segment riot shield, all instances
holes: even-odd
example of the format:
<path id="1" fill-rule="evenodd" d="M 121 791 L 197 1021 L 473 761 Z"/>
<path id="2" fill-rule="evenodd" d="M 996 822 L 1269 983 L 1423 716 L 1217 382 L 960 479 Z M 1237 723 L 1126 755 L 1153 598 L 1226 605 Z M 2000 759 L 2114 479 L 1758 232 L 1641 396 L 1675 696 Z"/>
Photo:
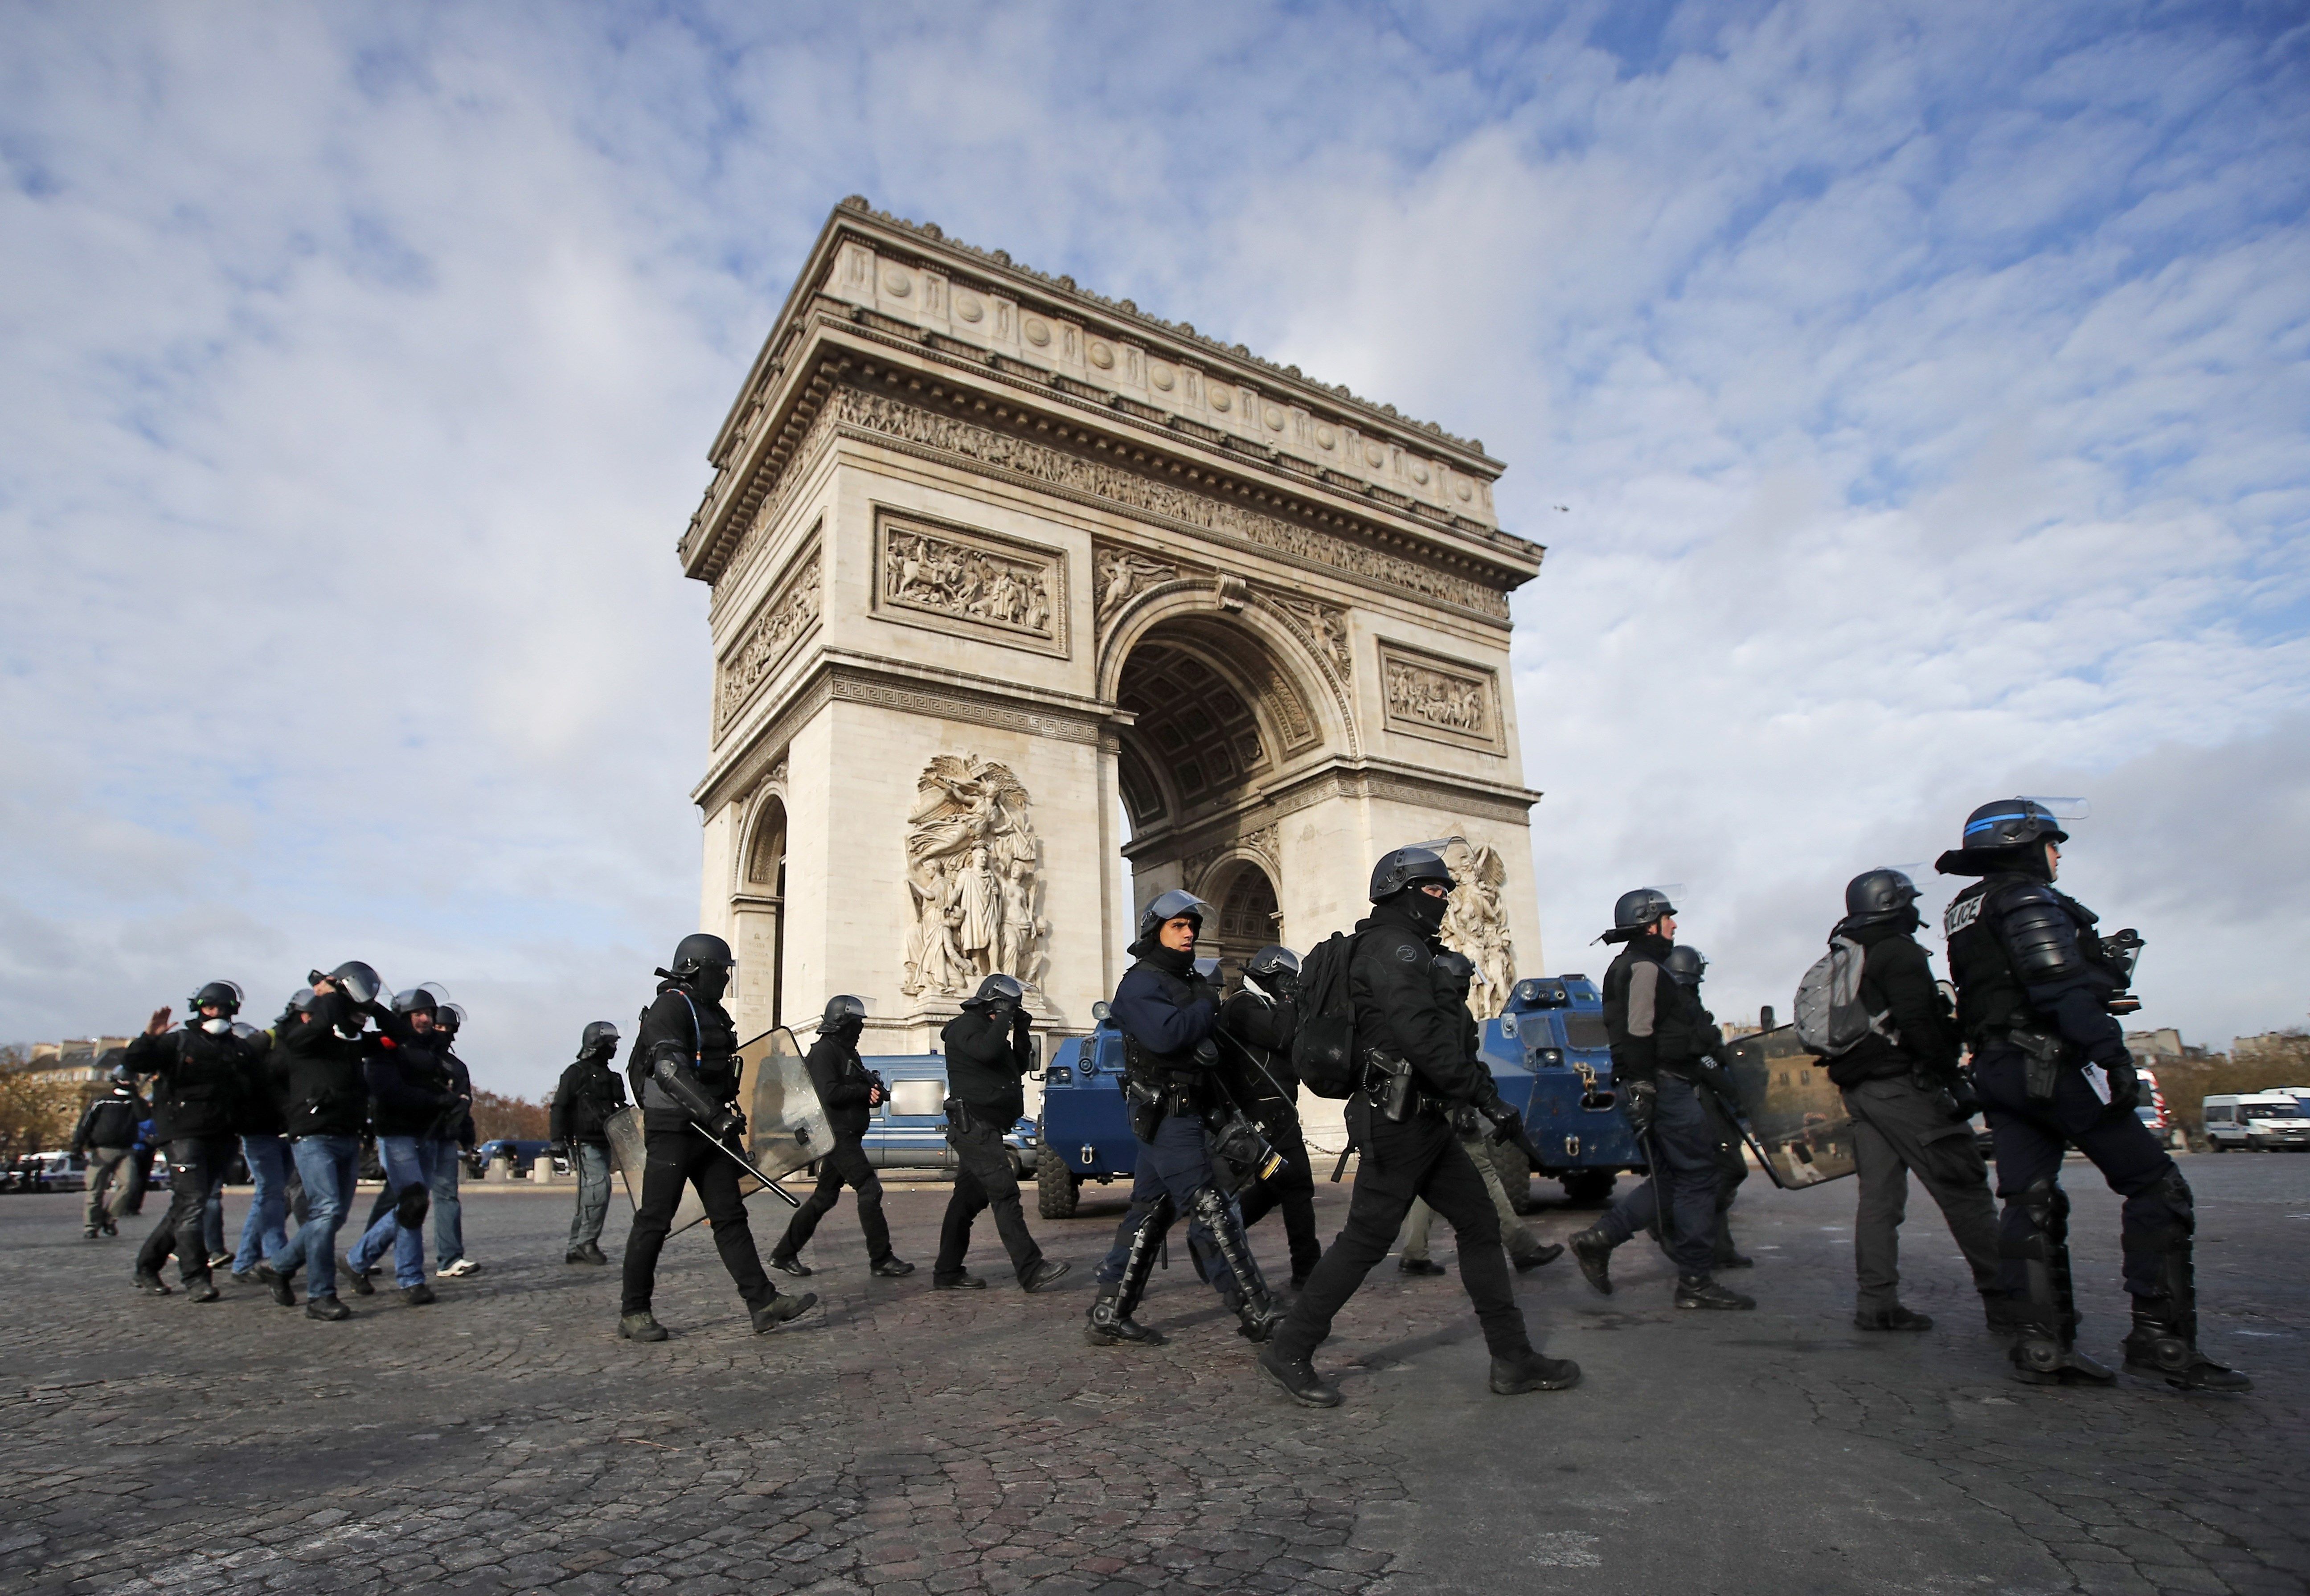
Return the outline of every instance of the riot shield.
<path id="1" fill-rule="evenodd" d="M 741 1047 L 741 1106 L 748 1119 L 747 1156 L 756 1169 L 774 1179 L 818 1159 L 831 1149 L 833 1140 L 825 1112 L 804 1063 L 803 1054 L 789 1028 L 778 1027 L 758 1037 Z M 640 1200 L 644 1150 L 640 1111 L 629 1107 L 612 1116 L 608 1123 L 612 1156 L 637 1209 Z M 686 1186 L 670 1226 L 675 1235 L 705 1219 L 704 1210 L 694 1188 Z M 741 1197 L 752 1197 L 767 1188 L 750 1173 L 740 1175 Z"/>
<path id="2" fill-rule="evenodd" d="M 1853 1127 L 1839 1090 L 1828 1079 L 1825 1060 L 1805 1049 L 1797 1038 L 1795 1026 L 1788 1025 L 1739 1039 L 1725 1048 L 1732 1080 L 1757 1148 L 1775 1184 L 1785 1190 L 1813 1185 L 1855 1173 Z"/>

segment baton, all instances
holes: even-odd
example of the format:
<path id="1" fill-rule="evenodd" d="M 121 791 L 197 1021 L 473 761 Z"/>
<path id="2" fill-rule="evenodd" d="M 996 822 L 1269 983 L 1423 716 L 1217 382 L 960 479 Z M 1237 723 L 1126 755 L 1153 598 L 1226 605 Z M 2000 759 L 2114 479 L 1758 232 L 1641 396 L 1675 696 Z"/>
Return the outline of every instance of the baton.
<path id="1" fill-rule="evenodd" d="M 803 1202 L 756 1167 L 746 1156 L 720 1139 L 708 1134 L 709 1141 L 791 1207 L 799 1209 Z"/>

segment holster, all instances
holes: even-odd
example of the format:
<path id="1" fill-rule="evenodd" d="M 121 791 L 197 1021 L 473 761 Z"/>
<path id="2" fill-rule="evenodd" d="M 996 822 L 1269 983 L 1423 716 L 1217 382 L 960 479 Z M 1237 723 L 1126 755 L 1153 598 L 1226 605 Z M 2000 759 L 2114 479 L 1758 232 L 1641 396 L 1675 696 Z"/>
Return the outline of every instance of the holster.
<path id="1" fill-rule="evenodd" d="M 1413 1070 L 1409 1062 L 1377 1051 L 1366 1054 L 1367 1089 L 1379 1115 L 1391 1123 L 1401 1123 L 1411 1118 L 1420 1106 Z"/>
<path id="2" fill-rule="evenodd" d="M 958 1097 L 949 1097 L 942 1105 L 951 1130 L 968 1132 L 977 1128 L 977 1121 L 965 1103 Z"/>
<path id="3" fill-rule="evenodd" d="M 2057 1035 L 2032 1028 L 2014 1028 L 2007 1033 L 2008 1040 L 2023 1054 L 2025 1095 L 2031 1103 L 2049 1103 L 2054 1099 L 2062 1071 L 2073 1063 L 2071 1045 Z"/>

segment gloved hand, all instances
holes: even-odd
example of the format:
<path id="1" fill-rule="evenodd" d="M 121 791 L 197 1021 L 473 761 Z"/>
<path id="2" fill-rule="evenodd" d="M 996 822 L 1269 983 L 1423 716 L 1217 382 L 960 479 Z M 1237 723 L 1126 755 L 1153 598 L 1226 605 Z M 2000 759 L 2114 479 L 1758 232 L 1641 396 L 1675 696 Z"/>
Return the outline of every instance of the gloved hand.
<path id="1" fill-rule="evenodd" d="M 1622 1089 L 1621 1107 L 1633 1130 L 1640 1139 L 1648 1133 L 1656 1111 L 1657 1088 L 1652 1081 L 1631 1082 Z"/>
<path id="2" fill-rule="evenodd" d="M 1984 1112 L 1984 1106 L 1974 1086 L 1969 1071 L 1955 1071 L 1950 1089 L 1956 1117 L 1968 1122 Z"/>
<path id="3" fill-rule="evenodd" d="M 2126 1063 L 2106 1066 L 2111 1094 L 2111 1106 L 2130 1113 L 2136 1108 L 2141 1098 L 2141 1081 L 2136 1069 L 2130 1061 Z"/>
<path id="4" fill-rule="evenodd" d="M 1525 1127 L 1521 1115 L 1517 1111 L 1499 1102 L 1485 1111 L 1492 1116 L 1493 1125 L 1489 1139 L 1495 1144 L 1517 1145 L 1526 1139 Z"/>
<path id="5" fill-rule="evenodd" d="M 747 1128 L 746 1117 L 734 1107 L 725 1108 L 710 1122 L 707 1128 L 710 1136 L 717 1140 L 735 1145 L 742 1141 Z"/>
<path id="6" fill-rule="evenodd" d="M 1029 1034 L 1031 1025 L 1031 1017 L 1025 1008 L 1020 1007 L 1013 1010 L 1011 1021 L 1012 1029 L 1015 1037 L 1023 1040 Z"/>

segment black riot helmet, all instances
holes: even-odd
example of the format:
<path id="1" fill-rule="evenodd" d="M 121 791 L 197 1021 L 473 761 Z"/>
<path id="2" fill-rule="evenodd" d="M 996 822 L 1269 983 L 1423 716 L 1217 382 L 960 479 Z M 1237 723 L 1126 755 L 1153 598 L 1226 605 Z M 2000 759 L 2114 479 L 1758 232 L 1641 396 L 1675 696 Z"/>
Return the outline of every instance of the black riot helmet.
<path id="1" fill-rule="evenodd" d="M 1677 911 L 1667 894 L 1656 888 L 1640 888 L 1622 894 L 1615 903 L 1613 928 L 1602 934 L 1602 940 L 1608 942 L 1628 941 L 1650 931 L 1663 916 L 1673 915 Z"/>
<path id="2" fill-rule="evenodd" d="M 838 994 L 829 999 L 825 1006 L 820 1028 L 822 1032 L 830 1032 L 851 1021 L 862 1025 L 868 1012 L 864 1000 L 853 994 Z"/>
<path id="3" fill-rule="evenodd" d="M 1393 850 L 1382 856 L 1372 871 L 1368 892 L 1369 900 L 1376 904 L 1420 884 L 1435 884 L 1449 891 L 1455 882 L 1440 852 L 1425 846 L 1416 845 Z"/>
<path id="4" fill-rule="evenodd" d="M 1979 876 L 2013 869 L 2045 874 L 2042 844 L 2067 842 L 2069 836 L 2050 807 L 2036 799 L 2018 797 L 1984 803 L 1968 815 L 1958 848 L 1944 852 L 1935 863 L 1941 873 Z"/>
<path id="5" fill-rule="evenodd" d="M 581 1033 L 580 1058 L 613 1052 L 621 1039 L 620 1029 L 613 1021 L 601 1020 L 588 1023 Z"/>
<path id="6" fill-rule="evenodd" d="M 439 1017 L 439 1005 L 432 993 L 421 986 L 397 993 L 393 999 L 392 1007 L 395 1012 L 405 1015 L 421 1012 Z"/>
<path id="7" fill-rule="evenodd" d="M 1286 946 L 1270 945 L 1258 950 L 1243 966 L 1245 981 L 1265 993 L 1288 997 L 1296 993 L 1301 970 L 1301 962 L 1298 955 Z"/>
<path id="8" fill-rule="evenodd" d="M 1463 1000 L 1472 984 L 1475 972 L 1475 966 L 1465 955 L 1452 950 L 1446 950 L 1434 957 L 1433 967 L 1443 973 L 1444 976 L 1457 988 L 1458 993 Z"/>
<path id="9" fill-rule="evenodd" d="M 130 1067 L 124 1062 L 114 1065 L 111 1071 L 111 1080 L 117 1085 L 132 1085 L 135 1078 Z"/>
<path id="10" fill-rule="evenodd" d="M 454 1037 L 458 1032 L 466 1019 L 466 1013 L 462 1005 L 452 1002 L 440 1002 L 436 1011 L 436 1027 Z"/>
<path id="11" fill-rule="evenodd" d="M 689 979 L 707 968 L 718 966 L 725 970 L 734 966 L 736 961 L 728 944 L 720 936 L 698 932 L 684 937 L 678 944 L 668 968 L 659 973 L 678 979 Z"/>
<path id="12" fill-rule="evenodd" d="M 1688 988 L 1698 988 L 1704 977 L 1708 960 L 1698 950 L 1687 945 L 1679 945 L 1672 950 L 1662 962 L 1663 968 L 1672 980 Z"/>
<path id="13" fill-rule="evenodd" d="M 1172 889 L 1159 896 L 1142 910 L 1139 923 L 1136 943 L 1151 948 L 1156 945 L 1155 939 L 1160 928 L 1172 919 L 1185 917 L 1194 921 L 1199 936 L 1203 924 L 1212 913 L 1210 904 L 1185 889 Z"/>
<path id="14" fill-rule="evenodd" d="M 229 1018 L 238 1012 L 244 1000 L 244 993 L 237 984 L 230 981 L 220 980 L 206 983 L 187 1000 L 187 1009 L 195 1015 L 204 1007 L 213 1006 L 221 1009 L 224 1017 Z"/>
<path id="15" fill-rule="evenodd" d="M 1871 870 L 1852 879 L 1845 890 L 1846 926 L 1855 927 L 1903 921 L 1914 923 L 1916 917 L 1914 906 L 1919 895 L 1914 881 L 1901 871 L 1888 867 Z"/>
<path id="16" fill-rule="evenodd" d="M 315 1000 L 315 992 L 309 984 L 300 988 L 290 997 L 284 1008 L 283 1019 L 302 1014 L 309 1014 L 312 1011 Z"/>
<path id="17" fill-rule="evenodd" d="M 323 978 L 330 981 L 357 1005 L 364 1006 L 378 1001 L 390 990 L 371 965 L 360 961 L 349 961 L 325 974 L 317 970 L 309 973 L 308 981 L 317 985 Z"/>
<path id="18" fill-rule="evenodd" d="M 963 1002 L 962 1008 L 978 1010 L 1019 1006 L 1024 1001 L 1025 988 L 1018 979 L 1006 974 L 995 973 L 984 978 L 973 997 Z"/>

